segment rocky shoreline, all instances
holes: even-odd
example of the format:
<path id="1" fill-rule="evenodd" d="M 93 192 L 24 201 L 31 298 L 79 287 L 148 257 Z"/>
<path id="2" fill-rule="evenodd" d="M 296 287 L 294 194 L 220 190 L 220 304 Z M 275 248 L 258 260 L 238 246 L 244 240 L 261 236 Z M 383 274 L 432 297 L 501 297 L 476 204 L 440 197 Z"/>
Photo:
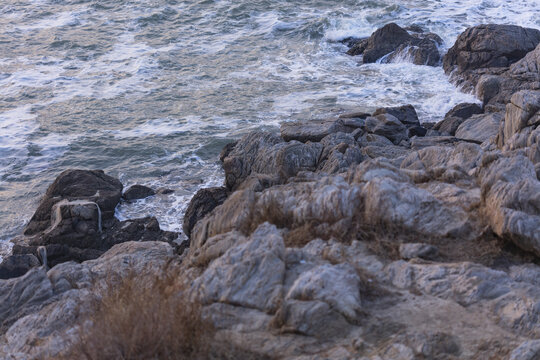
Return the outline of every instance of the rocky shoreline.
<path id="1" fill-rule="evenodd" d="M 63 172 L 49 188 L 24 233 L 14 240 L 13 254 L 0 264 L 0 354 L 7 359 L 57 359 L 67 352 L 92 308 L 86 305 L 102 297 L 103 283 L 113 275 L 121 281 L 131 273 L 141 277 L 140 287 L 146 287 L 144 274 L 163 274 L 174 262 L 182 294 L 201 307 L 201 316 L 213 325 L 212 340 L 232 344 L 248 358 L 325 359 L 538 359 L 540 351 L 540 233 L 540 31 L 507 25 L 481 25 L 465 30 L 443 58 L 439 55 L 440 38 L 414 26 L 405 29 L 389 23 L 366 39 L 347 39 L 350 56 L 362 56 L 364 62 L 390 62 L 405 58 L 422 65 L 442 66 L 454 84 L 475 93 L 481 104 L 459 104 L 436 124 L 421 124 L 412 105 L 379 109 L 371 115 L 360 110 L 319 121 L 283 123 L 280 135 L 269 132 L 254 132 L 225 147 L 220 156 L 225 174 L 225 186 L 200 190 L 193 198 L 184 218 L 184 230 L 190 244 L 174 242 L 178 234 L 162 231 L 155 217 L 118 222 L 113 213 L 122 196 L 126 201 L 155 194 L 153 190 L 139 186 L 123 193 L 122 183 L 100 171 L 70 170 Z M 213 358 L 235 358 L 222 351 Z"/>

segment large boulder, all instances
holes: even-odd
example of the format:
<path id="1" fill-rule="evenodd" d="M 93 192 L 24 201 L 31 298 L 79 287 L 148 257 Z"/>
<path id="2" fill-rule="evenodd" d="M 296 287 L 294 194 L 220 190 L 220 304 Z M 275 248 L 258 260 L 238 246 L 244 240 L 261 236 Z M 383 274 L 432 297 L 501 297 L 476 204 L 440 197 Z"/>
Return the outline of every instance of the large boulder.
<path id="1" fill-rule="evenodd" d="M 363 63 L 373 63 L 387 55 L 389 55 L 384 62 L 408 61 L 418 65 L 424 65 L 437 66 L 440 61 L 440 56 L 438 48 L 442 43 L 442 39 L 438 36 L 434 34 L 414 31 L 409 32 L 394 23 L 390 23 L 377 30 L 367 39 L 362 39 L 353 43 L 348 53 L 350 55 L 359 55 L 363 54 Z"/>
<path id="2" fill-rule="evenodd" d="M 486 25 L 480 25 L 469 28 L 460 34 L 454 45 L 444 57 L 443 62 L 444 69 L 447 74 L 455 70 L 462 73 L 468 70 L 473 70 L 482 68 L 501 67 L 507 67 L 521 59 L 529 52 L 533 50 L 540 42 L 540 30 L 520 27 L 513 25 L 501 25 L 490 24 Z"/>
<path id="3" fill-rule="evenodd" d="M 495 25 L 491 24 L 476 26 L 468 29 L 459 36 L 455 44 L 444 57 L 443 64 L 445 72 L 450 75 L 452 81 L 467 90 L 474 91 L 484 104 L 504 104 L 509 101 L 513 93 L 522 89 L 538 89 L 540 85 L 539 81 L 538 64 L 540 49 L 537 48 L 540 43 L 540 30 L 525 28 L 512 25 Z"/>
<path id="4" fill-rule="evenodd" d="M 45 195 L 41 201 L 36 211 L 24 231 L 25 235 L 32 235 L 45 230 L 50 226 L 54 205 L 63 200 L 72 201 L 83 200 L 87 202 L 95 203 L 94 207 L 98 207 L 103 221 L 114 217 L 114 211 L 121 197 L 123 186 L 119 180 L 107 175 L 102 170 L 66 170 L 59 175 L 53 183 L 49 187 Z"/>

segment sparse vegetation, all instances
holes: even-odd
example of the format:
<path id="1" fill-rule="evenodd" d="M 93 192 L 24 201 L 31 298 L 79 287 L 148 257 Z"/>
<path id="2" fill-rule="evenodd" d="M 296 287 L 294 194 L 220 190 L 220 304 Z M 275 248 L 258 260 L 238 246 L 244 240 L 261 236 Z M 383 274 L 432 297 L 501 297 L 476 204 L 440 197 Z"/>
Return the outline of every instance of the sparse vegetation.
<path id="1" fill-rule="evenodd" d="M 209 347 L 215 332 L 211 324 L 202 319 L 200 305 L 190 302 L 185 292 L 174 278 L 179 274 L 173 271 L 161 276 L 152 276 L 146 275 L 142 278 L 133 274 L 121 280 L 110 278 L 100 290 L 103 296 L 94 302 L 88 318 L 84 319 L 76 340 L 64 358 L 68 359 L 103 360 L 162 360 L 185 359 L 209 359 Z"/>

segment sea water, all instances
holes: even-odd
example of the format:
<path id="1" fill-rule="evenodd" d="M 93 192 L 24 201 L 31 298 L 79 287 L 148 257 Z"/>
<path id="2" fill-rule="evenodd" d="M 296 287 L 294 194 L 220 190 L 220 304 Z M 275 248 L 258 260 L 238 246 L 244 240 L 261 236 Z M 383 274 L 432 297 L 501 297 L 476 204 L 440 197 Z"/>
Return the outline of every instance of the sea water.
<path id="1" fill-rule="evenodd" d="M 416 24 L 441 36 L 445 42 L 440 51 L 445 52 L 465 28 L 482 23 L 514 24 L 540 29 L 539 0 L 446 0 L 325 1 L 189 0 L 3 0 L 0 4 L 0 254 L 7 246 L 7 240 L 20 232 L 33 213 L 47 187 L 61 171 L 70 168 L 102 169 L 121 180 L 125 186 L 138 184 L 174 189 L 174 194 L 156 196 L 117 207 L 117 217 L 121 219 L 156 215 L 163 229 L 180 231 L 184 211 L 192 195 L 202 187 L 222 185 L 224 178 L 217 156 L 225 144 L 253 130 L 278 131 L 280 122 L 323 118 L 347 111 L 373 111 L 376 107 L 413 104 L 423 122 L 439 121 L 455 103 L 476 101 L 472 95 L 463 93 L 450 84 L 442 69 L 406 63 L 360 65 L 358 58 L 345 55 L 346 47 L 339 41 L 350 36 L 364 37 L 390 21 L 405 26 Z"/>

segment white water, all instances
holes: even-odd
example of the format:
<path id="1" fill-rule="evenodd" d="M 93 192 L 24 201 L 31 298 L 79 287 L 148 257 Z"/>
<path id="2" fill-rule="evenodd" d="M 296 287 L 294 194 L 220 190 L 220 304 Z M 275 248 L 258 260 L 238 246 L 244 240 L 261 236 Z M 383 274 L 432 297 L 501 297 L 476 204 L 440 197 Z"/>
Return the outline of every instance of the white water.
<path id="1" fill-rule="evenodd" d="M 396 1 L 219 1 L 115 0 L 95 2 L 63 0 L 5 0 L 0 5 L 0 30 L 5 44 L 0 51 L 0 239 L 8 239 L 20 231 L 35 209 L 40 197 L 57 174 L 69 167 L 100 168 L 121 179 L 126 186 L 137 183 L 175 189 L 174 195 L 162 195 L 118 207 L 118 218 L 156 216 L 165 229 L 179 231 L 187 202 L 200 187 L 221 185 L 223 179 L 217 155 L 224 144 L 254 129 L 276 130 L 282 120 L 319 118 L 346 111 L 371 111 L 378 107 L 411 103 L 415 106 L 422 121 L 438 121 L 455 103 L 476 101 L 472 96 L 461 92 L 449 83 L 441 68 L 411 65 L 405 58 L 399 63 L 360 65 L 356 58 L 345 55 L 346 47 L 337 41 L 350 36 L 368 36 L 377 28 L 392 21 L 404 26 L 414 23 L 440 35 L 445 41 L 441 51 L 445 51 L 466 27 L 483 23 L 501 23 L 540 28 L 540 1 L 465 0 L 437 1 L 416 0 Z"/>

